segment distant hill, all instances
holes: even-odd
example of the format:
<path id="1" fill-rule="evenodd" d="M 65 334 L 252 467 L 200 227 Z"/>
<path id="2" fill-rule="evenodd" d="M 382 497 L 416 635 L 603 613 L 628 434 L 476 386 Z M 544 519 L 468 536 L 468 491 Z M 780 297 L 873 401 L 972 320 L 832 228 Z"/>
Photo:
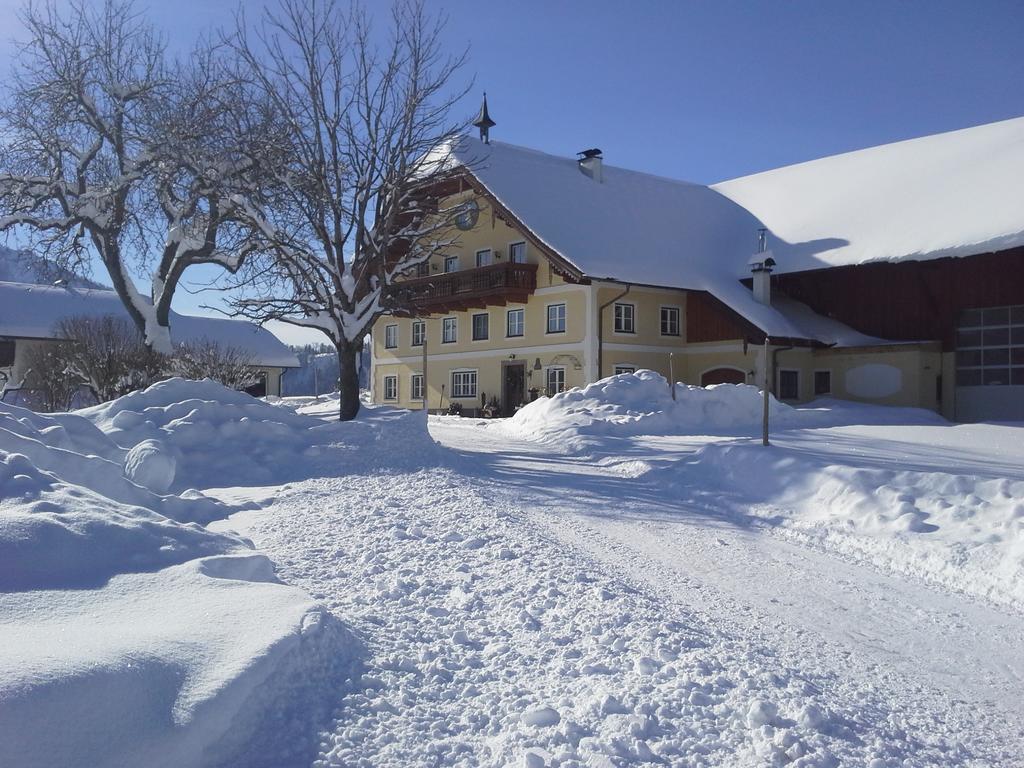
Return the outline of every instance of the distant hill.
<path id="1" fill-rule="evenodd" d="M 15 282 L 39 284 L 52 284 L 61 279 L 69 285 L 80 288 L 108 289 L 109 287 L 84 277 L 75 275 L 69 271 L 58 267 L 44 258 L 27 251 L 19 251 L 0 245 L 0 282 Z"/>

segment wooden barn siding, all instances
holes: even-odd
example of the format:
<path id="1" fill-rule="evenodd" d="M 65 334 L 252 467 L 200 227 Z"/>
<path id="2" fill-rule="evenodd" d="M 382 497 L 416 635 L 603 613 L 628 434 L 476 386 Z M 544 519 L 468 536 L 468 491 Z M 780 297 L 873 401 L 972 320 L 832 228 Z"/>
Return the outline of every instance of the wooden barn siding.
<path id="1" fill-rule="evenodd" d="M 695 291 L 687 293 L 686 308 L 686 342 L 693 343 L 732 340 L 748 337 L 753 329 L 739 320 L 734 312 L 721 302 L 708 293 Z"/>
<path id="2" fill-rule="evenodd" d="M 1024 304 L 1024 247 L 968 257 L 894 263 L 881 263 L 781 275 L 773 277 L 774 288 L 810 306 L 818 313 L 831 316 L 864 333 L 894 340 L 941 340 L 945 349 L 952 349 L 955 325 L 960 312 L 966 308 Z"/>

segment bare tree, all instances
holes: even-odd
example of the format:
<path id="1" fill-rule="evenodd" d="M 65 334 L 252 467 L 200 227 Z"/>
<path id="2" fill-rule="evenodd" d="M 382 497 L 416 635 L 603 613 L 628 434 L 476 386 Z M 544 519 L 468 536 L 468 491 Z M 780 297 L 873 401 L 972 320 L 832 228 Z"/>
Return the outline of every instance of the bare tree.
<path id="1" fill-rule="evenodd" d="M 252 386 L 260 380 L 260 374 L 254 367 L 254 358 L 243 350 L 206 339 L 176 345 L 174 358 L 171 363 L 170 370 L 174 375 L 189 379 L 211 379 L 231 389 L 242 390 Z"/>
<path id="2" fill-rule="evenodd" d="M 466 93 L 453 84 L 466 55 L 447 56 L 442 45 L 443 18 L 427 14 L 421 2 L 401 0 L 393 9 L 388 41 L 377 45 L 368 16 L 360 8 L 346 9 L 334 0 L 281 0 L 276 12 L 266 12 L 254 31 L 240 18 L 235 36 L 230 41 L 254 88 L 273 104 L 288 130 L 286 159 L 263 178 L 269 190 L 262 204 L 246 208 L 246 219 L 262 238 L 268 254 L 251 262 L 243 280 L 235 284 L 248 292 L 234 303 L 238 314 L 260 321 L 275 319 L 324 332 L 338 353 L 340 370 L 340 419 L 352 419 L 359 410 L 358 354 L 375 319 L 396 308 L 399 294 L 390 290 L 396 280 L 454 244 L 451 216 L 437 210 L 445 183 L 454 172 L 445 155 L 466 126 L 449 118 L 455 102 Z"/>
<path id="3" fill-rule="evenodd" d="M 47 341 L 32 347 L 27 354 L 27 371 L 21 386 L 28 391 L 28 399 L 21 403 L 36 410 L 44 412 L 66 411 L 70 409 L 74 397 L 84 382 L 69 370 L 67 353 L 70 343 L 62 341 Z"/>
<path id="4" fill-rule="evenodd" d="M 162 377 L 168 365 L 167 357 L 147 347 L 137 329 L 123 318 L 111 315 L 94 316 L 78 315 L 60 319 L 54 330 L 56 336 L 67 341 L 53 346 L 53 354 L 58 360 L 66 378 L 87 384 L 100 402 L 106 402 L 147 386 Z"/>
<path id="5" fill-rule="evenodd" d="M 170 354 L 169 315 L 172 297 L 184 270 L 192 264 L 211 263 L 236 271 L 246 253 L 244 233 L 234 227 L 234 200 L 259 187 L 252 161 L 261 155 L 245 145 L 261 142 L 258 127 L 267 125 L 258 109 L 241 108 L 231 95 L 241 93 L 209 49 L 198 48 L 187 66 L 167 64 L 164 41 L 137 14 L 130 0 L 107 0 L 98 7 L 86 0 L 73 0 L 63 13 L 52 0 L 44 5 L 29 4 L 21 14 L 30 37 L 15 60 L 11 91 L 0 113 L 0 232 L 19 226 L 33 233 L 35 242 L 59 268 L 83 269 L 90 246 L 100 258 L 131 319 L 153 349 Z M 153 263 L 150 292 L 145 295 L 132 280 L 133 266 L 144 270 Z"/>

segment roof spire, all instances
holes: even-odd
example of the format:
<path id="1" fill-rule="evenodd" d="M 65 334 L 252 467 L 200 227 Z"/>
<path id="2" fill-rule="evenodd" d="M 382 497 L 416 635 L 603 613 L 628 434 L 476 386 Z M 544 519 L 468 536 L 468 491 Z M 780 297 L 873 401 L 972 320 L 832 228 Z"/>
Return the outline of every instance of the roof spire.
<path id="1" fill-rule="evenodd" d="M 480 134 L 480 138 L 485 144 L 489 144 L 489 128 L 497 124 L 489 117 L 486 93 L 484 91 L 482 104 L 477 119 L 471 124 L 479 128 Z"/>

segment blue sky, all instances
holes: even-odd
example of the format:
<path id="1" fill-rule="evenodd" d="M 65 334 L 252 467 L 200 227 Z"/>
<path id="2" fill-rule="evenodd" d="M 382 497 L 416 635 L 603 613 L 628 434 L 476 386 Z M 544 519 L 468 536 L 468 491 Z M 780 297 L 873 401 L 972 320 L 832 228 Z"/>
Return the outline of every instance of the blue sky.
<path id="1" fill-rule="evenodd" d="M 480 91 L 487 90 L 493 119 L 492 138 L 568 156 L 592 145 L 603 149 L 608 163 L 687 180 L 708 183 L 849 150 L 1024 115 L 1024 3 L 1019 0 L 961 0 L 734 2 L 497 2 L 493 0 L 428 0 L 429 7 L 448 12 L 447 38 L 453 49 L 471 46 L 466 76 L 475 78 L 474 92 L 462 106 L 467 114 L 477 109 Z M 182 49 L 200 32 L 232 22 L 235 0 L 177 0 L 167 3 L 143 2 L 149 16 Z M 14 53 L 7 41 L 20 33 L 12 18 L 19 3 L 0 0 L 0 75 Z M 182 296 L 176 307 L 185 310 L 215 299 Z M 387 3 L 369 2 L 369 8 L 386 13 Z M 247 13 L 257 12 L 260 2 L 246 2 Z"/>

